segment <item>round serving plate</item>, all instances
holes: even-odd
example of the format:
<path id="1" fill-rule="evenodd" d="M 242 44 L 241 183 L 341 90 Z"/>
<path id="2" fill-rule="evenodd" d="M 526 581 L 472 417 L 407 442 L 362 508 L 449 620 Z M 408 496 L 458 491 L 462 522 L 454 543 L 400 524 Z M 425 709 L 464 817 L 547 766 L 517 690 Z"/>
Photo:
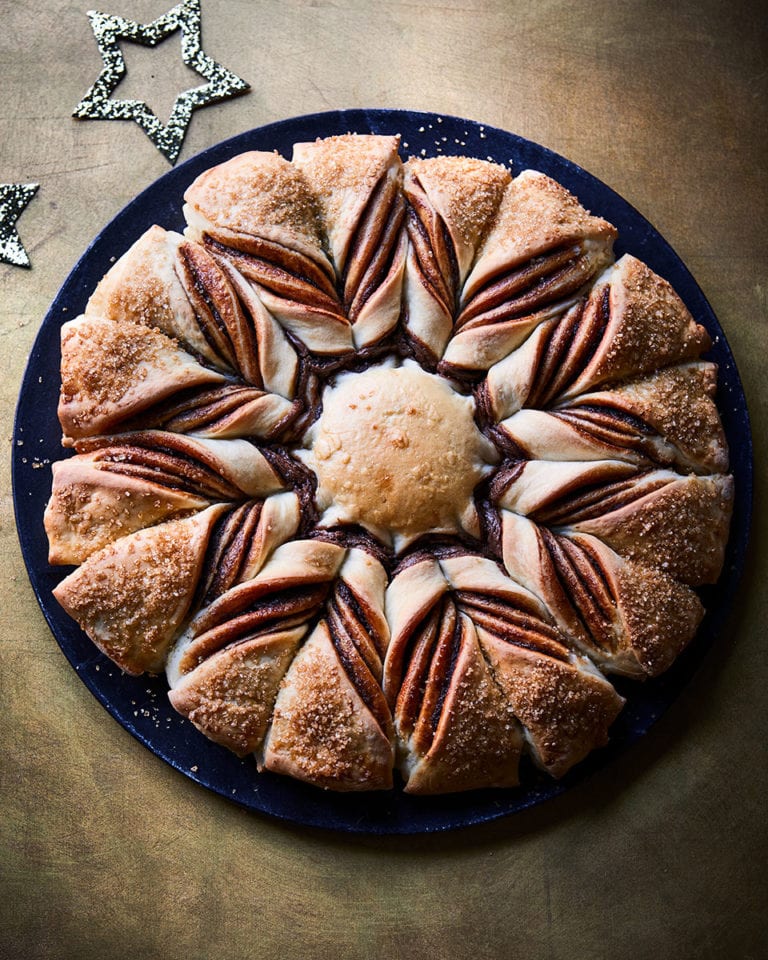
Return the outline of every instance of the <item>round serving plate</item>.
<path id="1" fill-rule="evenodd" d="M 710 306 L 684 264 L 649 222 L 606 185 L 567 159 L 511 133 L 456 117 L 396 110 L 348 110 L 309 115 L 267 125 L 222 142 L 173 169 L 141 193 L 99 233 L 62 286 L 44 320 L 30 356 L 17 407 L 13 449 L 13 490 L 18 532 L 31 583 L 54 636 L 81 680 L 120 724 L 160 758 L 197 783 L 249 809 L 298 824 L 358 833 L 397 834 L 432 832 L 464 827 L 507 816 L 564 792 L 608 763 L 646 732 L 681 691 L 720 632 L 732 606 L 745 558 L 752 500 L 752 442 L 744 394 L 731 351 Z M 241 760 L 204 737 L 169 705 L 165 677 L 128 677 L 104 657 L 54 600 L 51 591 L 71 568 L 51 567 L 47 561 L 47 543 L 42 520 L 51 487 L 50 462 L 62 457 L 57 413 L 61 324 L 79 315 L 99 280 L 118 257 L 155 222 L 171 230 L 183 230 L 182 197 L 187 186 L 204 170 L 246 150 L 276 150 L 290 159 L 293 143 L 348 132 L 401 135 L 402 156 L 469 155 L 505 164 L 516 174 L 529 167 L 546 173 L 574 193 L 588 210 L 612 222 L 620 232 L 615 254 L 632 253 L 669 281 L 713 339 L 710 357 L 719 365 L 719 408 L 730 447 L 737 497 L 723 575 L 716 586 L 700 591 L 708 612 L 694 641 L 668 672 L 646 683 L 614 682 L 628 702 L 612 728 L 611 745 L 595 752 L 558 782 L 536 771 L 529 762 L 521 768 L 521 787 L 511 790 L 486 790 L 435 797 L 410 797 L 397 788 L 389 792 L 354 794 L 329 793 L 282 776 L 256 772 L 252 759 Z"/>

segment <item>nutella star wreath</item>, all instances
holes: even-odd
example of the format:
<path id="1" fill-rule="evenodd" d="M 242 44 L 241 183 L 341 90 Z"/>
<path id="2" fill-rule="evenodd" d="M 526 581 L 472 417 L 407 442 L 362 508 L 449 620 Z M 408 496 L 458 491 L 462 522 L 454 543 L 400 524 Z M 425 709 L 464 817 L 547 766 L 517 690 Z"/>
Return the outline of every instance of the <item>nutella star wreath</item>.
<path id="1" fill-rule="evenodd" d="M 81 316 L 63 326 L 59 421 L 74 456 L 57 463 L 45 520 L 51 563 L 78 565 L 54 591 L 58 601 L 108 657 L 130 674 L 167 672 L 172 705 L 207 736 L 267 769 L 338 791 L 388 789 L 398 768 L 409 793 L 430 794 L 516 784 L 522 753 L 557 778 L 606 741 L 624 702 L 607 676 L 652 677 L 665 671 L 694 636 L 704 612 L 695 587 L 718 580 L 734 498 L 726 442 L 714 401 L 717 368 L 701 358 L 710 341 L 666 281 L 632 256 L 612 257 L 616 231 L 549 177 L 466 157 L 400 160 L 397 137 L 346 135 L 295 145 L 292 162 L 267 151 L 244 153 L 200 175 L 185 194 L 185 235 L 154 226 L 106 273 Z"/>

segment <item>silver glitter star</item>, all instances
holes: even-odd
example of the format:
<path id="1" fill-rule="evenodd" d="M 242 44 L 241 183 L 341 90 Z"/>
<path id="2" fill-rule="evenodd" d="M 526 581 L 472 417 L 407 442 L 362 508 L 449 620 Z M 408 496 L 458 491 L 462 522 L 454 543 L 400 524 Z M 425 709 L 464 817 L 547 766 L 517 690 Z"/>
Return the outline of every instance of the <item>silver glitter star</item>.
<path id="1" fill-rule="evenodd" d="M 104 65 L 99 77 L 75 109 L 73 116 L 79 119 L 135 120 L 172 165 L 180 151 L 193 110 L 249 90 L 249 84 L 208 57 L 201 49 L 201 17 L 200 0 L 183 0 L 179 4 L 149 24 L 141 24 L 119 17 L 91 10 L 88 14 Z M 183 91 L 177 97 L 168 123 L 164 126 L 144 101 L 132 99 L 111 99 L 110 95 L 126 72 L 126 65 L 118 43 L 119 37 L 153 48 L 179 28 L 182 32 L 181 42 L 183 62 L 207 79 L 209 83 Z"/>
<path id="2" fill-rule="evenodd" d="M 10 184 L 0 184 L 0 261 L 17 266 L 30 267 L 30 261 L 16 229 L 16 222 L 38 189 L 39 185 L 34 183 L 22 184 L 14 183 Z"/>

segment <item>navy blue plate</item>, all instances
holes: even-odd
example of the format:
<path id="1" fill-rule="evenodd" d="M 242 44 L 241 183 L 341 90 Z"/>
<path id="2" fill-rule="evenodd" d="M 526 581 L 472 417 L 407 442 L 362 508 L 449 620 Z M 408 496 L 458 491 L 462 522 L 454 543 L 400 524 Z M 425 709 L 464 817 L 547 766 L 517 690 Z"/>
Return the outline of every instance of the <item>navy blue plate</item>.
<path id="1" fill-rule="evenodd" d="M 752 443 L 745 398 L 733 357 L 717 320 L 694 279 L 668 244 L 637 211 L 592 175 L 549 150 L 507 132 L 462 119 L 408 111 L 352 110 L 310 115 L 267 125 L 218 144 L 165 174 L 127 206 L 94 240 L 62 287 L 43 322 L 28 363 L 17 408 L 13 452 L 13 492 L 20 542 L 32 585 L 55 638 L 83 682 L 122 726 L 162 759 L 198 783 L 246 807 L 293 823 L 359 833 L 402 834 L 440 831 L 477 824 L 517 812 L 559 794 L 602 767 L 642 736 L 678 695 L 720 631 L 731 608 L 745 559 L 752 502 Z M 628 703 L 612 729 L 611 745 L 596 752 L 557 783 L 526 765 L 517 790 L 486 790 L 434 798 L 413 798 L 398 789 L 386 793 L 344 795 L 329 793 L 277 775 L 257 774 L 251 759 L 241 760 L 202 736 L 169 706 L 165 678 L 130 678 L 109 662 L 52 598 L 51 591 L 69 569 L 49 567 L 42 515 L 51 490 L 50 462 L 62 456 L 57 415 L 60 358 L 59 333 L 62 323 L 80 314 L 97 283 L 118 256 L 155 222 L 175 231 L 183 229 L 182 194 L 194 178 L 208 168 L 246 150 L 276 150 L 290 158 L 293 143 L 347 132 L 401 134 L 403 155 L 466 154 L 506 164 L 516 173 L 528 167 L 547 173 L 572 191 L 588 209 L 612 222 L 620 230 L 616 256 L 629 251 L 671 282 L 697 320 L 710 331 L 714 345 L 710 355 L 720 369 L 719 404 L 732 455 L 737 497 L 724 571 L 718 585 L 703 592 L 708 613 L 695 640 L 667 674 L 645 684 L 617 683 Z"/>

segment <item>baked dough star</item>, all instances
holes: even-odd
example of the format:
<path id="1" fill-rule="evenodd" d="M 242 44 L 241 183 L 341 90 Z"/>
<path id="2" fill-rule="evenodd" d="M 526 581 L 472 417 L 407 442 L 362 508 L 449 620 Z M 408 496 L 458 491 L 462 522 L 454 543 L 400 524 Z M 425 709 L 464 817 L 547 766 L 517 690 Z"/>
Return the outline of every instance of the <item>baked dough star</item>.
<path id="1" fill-rule="evenodd" d="M 86 95 L 75 108 L 73 116 L 78 119 L 134 120 L 173 165 L 180 151 L 193 110 L 247 91 L 249 84 L 207 56 L 201 48 L 201 17 L 200 0 L 184 0 L 148 25 L 92 10 L 88 14 L 104 65 L 103 70 Z M 120 38 L 147 46 L 154 47 L 177 30 L 181 30 L 182 57 L 185 64 L 198 72 L 210 82 L 184 91 L 177 96 L 168 123 L 164 125 L 143 100 L 113 99 L 111 95 L 126 72 L 125 60 L 118 43 Z"/>
<path id="2" fill-rule="evenodd" d="M 29 267 L 30 261 L 16 229 L 16 222 L 30 201 L 37 191 L 39 184 L 30 183 L 26 184 L 10 183 L 12 184 L 0 184 L 0 261 L 18 266 Z"/>

